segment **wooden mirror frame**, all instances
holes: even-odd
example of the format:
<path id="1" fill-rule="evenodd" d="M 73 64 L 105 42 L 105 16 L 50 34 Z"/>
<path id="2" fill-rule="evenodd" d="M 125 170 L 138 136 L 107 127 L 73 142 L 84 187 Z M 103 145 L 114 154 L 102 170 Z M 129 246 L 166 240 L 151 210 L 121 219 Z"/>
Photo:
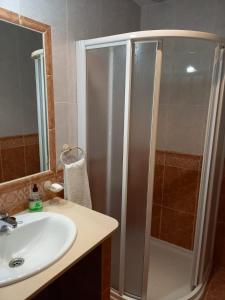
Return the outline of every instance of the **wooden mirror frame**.
<path id="1" fill-rule="evenodd" d="M 55 135 L 55 129 L 54 106 L 53 81 L 52 57 L 51 34 L 51 26 L 38 22 L 26 17 L 11 11 L 1 8 L 0 9 L 0 20 L 33 30 L 42 33 L 43 37 L 43 41 L 45 64 L 45 78 L 46 86 L 47 104 L 48 110 L 47 114 L 48 134 L 48 140 L 49 170 L 24 177 L 1 183 L 0 184 L 0 193 L 3 193 L 31 184 L 36 181 L 43 181 L 51 178 L 56 176 L 56 158 Z"/>

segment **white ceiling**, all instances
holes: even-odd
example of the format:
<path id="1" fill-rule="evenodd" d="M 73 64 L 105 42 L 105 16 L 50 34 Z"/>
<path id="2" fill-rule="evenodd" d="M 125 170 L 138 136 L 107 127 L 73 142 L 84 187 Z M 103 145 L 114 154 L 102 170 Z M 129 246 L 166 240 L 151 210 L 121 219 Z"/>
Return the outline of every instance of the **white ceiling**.
<path id="1" fill-rule="evenodd" d="M 135 1 L 138 5 L 143 6 L 147 4 L 153 4 L 157 2 L 157 1 L 147 0 L 134 0 L 134 3 Z M 159 3 L 161 1 L 159 0 L 158 0 Z M 162 1 L 164 0 L 161 0 Z"/>
<path id="2" fill-rule="evenodd" d="M 139 5 L 141 6 L 149 3 L 150 2 L 152 1 L 150 0 L 134 0 L 134 2 L 135 2 Z"/>

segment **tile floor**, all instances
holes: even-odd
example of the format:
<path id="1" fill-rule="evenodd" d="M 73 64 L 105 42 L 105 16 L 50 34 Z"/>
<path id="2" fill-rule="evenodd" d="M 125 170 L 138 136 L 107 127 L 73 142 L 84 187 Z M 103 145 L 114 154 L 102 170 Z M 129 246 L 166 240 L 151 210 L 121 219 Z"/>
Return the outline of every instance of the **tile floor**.
<path id="1" fill-rule="evenodd" d="M 225 268 L 221 268 L 214 270 L 214 271 L 210 280 L 207 287 L 206 292 L 202 300 L 225 300 Z"/>

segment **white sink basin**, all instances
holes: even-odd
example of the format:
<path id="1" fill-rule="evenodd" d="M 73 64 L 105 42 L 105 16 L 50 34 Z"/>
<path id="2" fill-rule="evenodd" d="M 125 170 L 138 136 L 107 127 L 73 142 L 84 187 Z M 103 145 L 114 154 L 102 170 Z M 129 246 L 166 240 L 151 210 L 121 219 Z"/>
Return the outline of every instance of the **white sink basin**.
<path id="1" fill-rule="evenodd" d="M 0 286 L 8 285 L 34 275 L 42 270 L 52 264 L 65 254 L 65 252 L 69 249 L 76 237 L 77 233 L 76 225 L 68 218 L 60 214 L 47 212 L 39 212 L 35 213 L 27 213 L 15 216 L 19 223 L 16 229 L 14 229 L 7 233 L 0 233 Z M 22 265 L 15 266 L 15 265 L 20 264 Z"/>

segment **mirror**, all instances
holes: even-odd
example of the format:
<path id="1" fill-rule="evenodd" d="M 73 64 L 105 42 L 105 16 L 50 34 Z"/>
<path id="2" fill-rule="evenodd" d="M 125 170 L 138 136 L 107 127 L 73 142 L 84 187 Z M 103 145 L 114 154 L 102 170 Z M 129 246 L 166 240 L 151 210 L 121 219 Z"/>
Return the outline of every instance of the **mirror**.
<path id="1" fill-rule="evenodd" d="M 19 178 L 44 171 L 49 170 L 47 108 L 46 85 L 45 73 L 43 33 L 11 23 L 0 21 L 0 119 L 0 183 Z"/>

